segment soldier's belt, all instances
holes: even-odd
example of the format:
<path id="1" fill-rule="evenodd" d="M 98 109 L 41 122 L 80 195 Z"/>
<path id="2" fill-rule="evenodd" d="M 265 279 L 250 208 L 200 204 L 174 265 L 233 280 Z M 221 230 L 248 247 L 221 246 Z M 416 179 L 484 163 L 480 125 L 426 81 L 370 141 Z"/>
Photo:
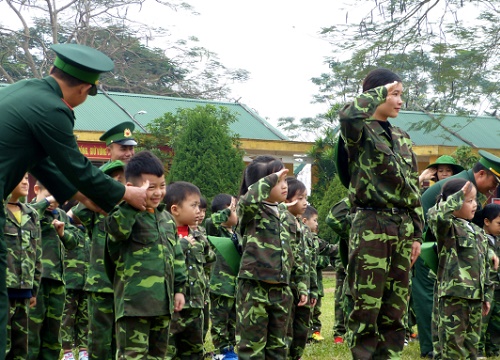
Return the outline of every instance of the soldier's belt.
<path id="1" fill-rule="evenodd" d="M 388 212 L 393 214 L 397 214 L 408 213 L 408 209 L 406 208 L 394 208 L 396 207 L 390 208 L 383 208 L 363 207 L 357 207 L 356 206 L 355 211 L 365 211 L 384 212 Z"/>

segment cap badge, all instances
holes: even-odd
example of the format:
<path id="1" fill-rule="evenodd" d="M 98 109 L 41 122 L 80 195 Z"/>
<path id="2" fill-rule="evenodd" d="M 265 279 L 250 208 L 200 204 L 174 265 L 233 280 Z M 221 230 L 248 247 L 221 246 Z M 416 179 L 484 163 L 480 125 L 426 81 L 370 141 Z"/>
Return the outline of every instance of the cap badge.
<path id="1" fill-rule="evenodd" d="M 130 129 L 126 128 L 124 131 L 124 133 L 123 133 L 125 137 L 131 137 L 132 135 L 132 133 Z"/>

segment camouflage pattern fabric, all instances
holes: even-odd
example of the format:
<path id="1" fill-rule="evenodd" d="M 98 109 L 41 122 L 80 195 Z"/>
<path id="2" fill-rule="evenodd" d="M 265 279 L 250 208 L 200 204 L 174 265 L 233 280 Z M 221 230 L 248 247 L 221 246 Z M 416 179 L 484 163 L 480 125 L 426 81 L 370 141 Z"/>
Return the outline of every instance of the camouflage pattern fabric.
<path id="1" fill-rule="evenodd" d="M 186 237 L 178 238 L 185 258 L 185 266 L 187 269 L 187 277 L 185 295 L 185 303 L 183 311 L 173 314 L 169 340 L 169 356 L 182 359 L 192 356 L 196 358 L 203 355 L 204 334 L 203 333 L 204 323 L 203 310 L 205 306 L 205 298 L 209 282 L 206 276 L 205 268 L 207 263 L 211 263 L 215 261 L 215 254 L 211 249 L 207 239 L 201 232 L 190 229 L 188 237 L 191 237 L 194 241 L 193 245 Z M 177 351 L 171 354 L 171 349 Z M 200 311 L 192 311 L 195 309 L 200 309 Z"/>
<path id="2" fill-rule="evenodd" d="M 82 230 L 80 230 L 82 237 L 75 249 L 67 250 L 64 259 L 64 275 L 66 287 L 67 290 L 83 290 L 86 281 L 89 259 L 89 252 L 90 240 L 86 232 Z"/>
<path id="3" fill-rule="evenodd" d="M 236 296 L 237 312 L 236 338 L 238 347 L 237 353 L 240 360 L 271 359 L 286 359 L 288 351 L 286 333 L 290 319 L 289 312 L 293 302 L 293 296 L 289 286 L 282 284 L 271 284 L 261 281 L 239 279 Z"/>
<path id="4" fill-rule="evenodd" d="M 300 299 L 297 289 L 292 288 L 292 292 L 294 299 L 294 301 L 289 314 L 290 318 L 287 333 L 287 341 L 289 349 L 287 359 L 297 360 L 300 359 L 303 354 L 308 339 L 309 331 L 311 325 L 312 309 L 310 305 L 298 306 L 298 303 Z"/>
<path id="5" fill-rule="evenodd" d="M 167 353 L 168 339 L 168 331 L 170 323 L 170 315 L 164 315 L 162 316 L 149 316 L 145 317 L 137 316 L 132 317 L 126 316 L 120 317 L 116 322 L 116 334 L 117 350 L 116 359 L 125 360 L 140 360 L 144 359 L 153 360 L 164 360 Z"/>
<path id="6" fill-rule="evenodd" d="M 38 359 L 55 360 L 59 359 L 60 354 L 62 347 L 62 340 L 60 334 L 60 330 L 64 308 L 66 291 L 63 282 L 56 280 L 46 278 L 42 278 L 40 289 L 37 295 L 37 305 L 29 310 L 29 354 L 28 359 L 33 360 Z"/>
<path id="7" fill-rule="evenodd" d="M 495 357 L 500 356 L 500 289 L 495 289 L 494 294 L 494 298 L 490 305 L 490 311 L 482 320 L 481 339 L 479 351 L 479 354 L 483 354 L 488 357 Z"/>
<path id="8" fill-rule="evenodd" d="M 195 359 L 203 359 L 204 353 L 203 328 L 204 319 L 203 312 L 203 308 L 184 308 L 182 311 L 173 313 L 170 330 L 168 352 L 167 358 L 176 360 L 180 359 L 184 360 Z"/>
<path id="9" fill-rule="evenodd" d="M 152 212 L 146 211 L 139 211 L 126 203 L 122 202 L 112 210 L 106 219 L 106 229 L 110 236 L 108 240 L 109 252 L 115 267 L 114 289 L 115 309 L 115 315 L 117 320 L 124 316 L 131 317 L 126 321 L 132 321 L 133 317 L 152 317 L 172 314 L 174 305 L 174 293 L 183 293 L 186 279 L 186 271 L 183 254 L 177 239 L 177 230 L 174 219 L 161 205 Z"/>
<path id="10" fill-rule="evenodd" d="M 114 297 L 112 293 L 105 293 L 89 292 L 88 297 L 89 329 L 88 338 L 88 349 L 89 359 L 102 360 L 114 360 L 116 352 L 115 327 L 114 306 Z"/>
<path id="11" fill-rule="evenodd" d="M 212 322 L 211 331 L 212 342 L 215 348 L 219 350 L 236 345 L 235 330 L 236 332 L 236 315 L 235 298 L 233 297 L 226 296 L 210 293 L 211 301 L 210 317 Z"/>
<path id="12" fill-rule="evenodd" d="M 487 241 L 483 230 L 471 222 L 453 217 L 453 211 L 458 210 L 462 207 L 464 194 L 461 190 L 430 208 L 427 215 L 429 228 L 433 233 L 437 240 L 439 262 L 437 277 L 437 288 L 436 295 L 439 313 L 438 328 L 439 345 L 436 350 L 441 358 L 462 358 L 461 354 L 467 354 L 466 358 L 474 358 L 478 355 L 476 348 L 480 338 L 481 316 L 481 302 L 492 300 L 493 290 L 489 278 L 490 265 L 487 256 Z M 469 341 L 474 341 L 474 345 L 471 349 Z M 455 332 L 457 326 L 462 333 Z"/>
<path id="13" fill-rule="evenodd" d="M 322 326 L 321 318 L 320 317 L 322 313 L 321 311 L 322 303 L 322 298 L 325 296 L 319 295 L 316 305 L 312 308 L 311 323 L 308 340 L 309 339 L 310 340 L 313 333 L 316 332 L 321 332 Z M 321 270 L 317 270 L 320 272 L 321 274 Z"/>
<path id="14" fill-rule="evenodd" d="M 334 308 L 335 316 L 333 328 L 333 337 L 343 337 L 346 333 L 346 324 L 345 319 L 348 317 L 349 313 L 345 314 L 344 311 L 344 284 L 346 277 L 345 269 L 341 268 L 336 271 L 336 281 L 334 297 L 335 301 L 334 304 Z"/>
<path id="15" fill-rule="evenodd" d="M 87 339 L 89 319 L 88 318 L 88 310 L 87 293 L 82 290 L 67 289 L 66 298 L 61 329 L 62 346 L 64 350 L 67 350 L 77 348 L 87 348 Z"/>
<path id="16" fill-rule="evenodd" d="M 9 314 L 7 326 L 7 343 L 5 359 L 8 360 L 26 360 L 28 357 L 28 336 L 29 330 L 28 326 L 29 302 L 29 298 L 24 299 L 9 299 Z"/>

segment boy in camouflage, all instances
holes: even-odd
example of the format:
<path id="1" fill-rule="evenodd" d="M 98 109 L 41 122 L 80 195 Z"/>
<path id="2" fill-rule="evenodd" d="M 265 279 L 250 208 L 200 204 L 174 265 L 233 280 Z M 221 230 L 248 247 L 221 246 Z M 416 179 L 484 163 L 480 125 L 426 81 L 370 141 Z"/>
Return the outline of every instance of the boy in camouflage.
<path id="1" fill-rule="evenodd" d="M 113 289 L 113 284 L 106 271 L 104 264 L 107 235 L 105 231 L 105 216 L 89 209 L 80 203 L 70 211 L 75 219 L 84 225 L 91 240 L 89 251 L 90 255 L 88 269 L 88 273 L 86 277 L 84 288 L 88 295 L 89 332 L 87 341 L 89 358 L 96 360 L 114 360 L 116 353 L 114 304 Z M 125 184 L 124 170 L 125 164 L 119 160 L 115 160 L 104 165 L 100 168 L 103 172 L 116 180 Z"/>
<path id="2" fill-rule="evenodd" d="M 235 334 L 236 322 L 235 291 L 236 283 L 236 275 L 220 252 L 216 251 L 216 258 L 210 280 L 210 290 L 211 308 L 210 315 L 212 323 L 211 331 L 213 346 L 225 357 L 222 359 L 237 359 L 234 349 L 236 342 Z M 232 239 L 237 250 L 239 248 L 240 240 L 239 234 L 233 231 L 238 221 L 236 210 L 236 198 L 228 194 L 218 194 L 212 199 L 211 208 L 212 213 L 210 218 L 206 220 L 206 227 L 208 235 L 219 237 L 226 237 Z"/>
<path id="3" fill-rule="evenodd" d="M 73 250 L 83 238 L 83 233 L 77 228 L 71 224 L 69 218 L 64 210 L 58 208 L 58 204 L 43 185 L 37 181 L 34 190 L 37 196 L 35 201 L 32 205 L 38 212 L 40 218 L 42 251 L 42 278 L 40 288 L 37 295 L 36 304 L 30 311 L 29 359 L 59 359 L 62 346 L 60 331 L 65 302 L 66 293 L 63 261 L 64 263 L 65 250 Z"/>
<path id="4" fill-rule="evenodd" d="M 293 296 L 290 287 L 291 268 L 302 265 L 295 263 L 288 226 L 284 226 L 289 213 L 285 204 L 287 193 L 287 183 L 285 178 L 288 172 L 281 161 L 271 156 L 257 156 L 245 170 L 237 210 L 239 220 L 238 229 L 242 237 L 242 255 L 238 278 L 236 297 L 237 322 L 236 329 L 237 352 L 240 360 L 271 359 L 285 359 L 288 352 L 286 333 L 290 319 L 289 312 L 293 303 Z M 307 287 L 301 290 L 300 304 L 304 306 L 307 301 Z"/>
<path id="5" fill-rule="evenodd" d="M 208 282 L 205 271 L 206 264 L 215 261 L 215 255 L 212 251 L 205 236 L 199 231 L 190 230 L 189 225 L 195 224 L 200 212 L 200 192 L 197 186 L 187 182 L 179 181 L 168 185 L 164 200 L 167 210 L 171 213 L 176 225 L 180 243 L 184 256 L 185 266 L 187 270 L 187 277 L 185 293 L 186 302 L 184 308 L 173 317 L 170 332 L 168 359 L 202 359 L 204 355 L 203 325 L 204 321 L 203 312 Z"/>
<path id="6" fill-rule="evenodd" d="M 477 359 L 477 349 L 480 338 L 481 314 L 486 315 L 489 310 L 493 291 L 489 279 L 489 260 L 487 256 L 487 241 L 483 230 L 471 222 L 477 209 L 476 196 L 477 189 L 471 182 L 464 179 L 451 179 L 444 184 L 439 200 L 435 206 L 428 210 L 427 217 L 429 227 L 437 239 L 438 262 L 437 277 L 437 306 L 439 311 L 438 328 L 439 347 L 440 353 L 434 354 L 436 359 Z"/>
<path id="7" fill-rule="evenodd" d="M 21 202 L 20 198 L 27 196 L 29 187 L 28 174 L 25 174 L 22 180 L 12 192 L 6 206 L 6 223 L 4 227 L 4 237 L 7 248 L 7 288 L 9 300 L 9 311 L 7 327 L 7 349 L 5 359 L 16 360 L 24 360 L 28 358 L 28 338 L 29 328 L 28 324 L 30 307 L 36 305 L 36 297 L 40 284 L 42 268 L 41 261 L 41 233 L 38 212 L 28 205 Z"/>
<path id="8" fill-rule="evenodd" d="M 174 311 L 181 311 L 184 304 L 185 268 L 181 249 L 177 240 L 177 233 L 174 220 L 161 204 L 165 191 L 164 167 L 160 160 L 149 151 L 142 151 L 134 156 L 129 162 L 125 171 L 127 186 L 139 186 L 146 189 L 146 211 L 140 211 L 124 202 L 115 207 L 105 220 L 105 227 L 109 235 L 108 242 L 109 254 L 114 266 L 114 277 L 113 281 L 116 324 L 116 340 L 117 350 L 116 359 L 133 359 L 144 358 L 162 360 L 166 357 L 171 318 Z"/>
<path id="9" fill-rule="evenodd" d="M 494 295 L 490 304 L 490 310 L 487 315 L 483 317 L 482 321 L 481 338 L 479 349 L 479 356 L 483 355 L 490 357 L 500 356 L 500 276 L 497 263 L 497 267 L 492 266 L 490 269 L 490 281 L 494 289 Z M 498 257 L 500 257 L 500 204 L 490 203 L 485 206 L 480 212 L 480 217 L 483 218 L 483 228 L 487 237 L 489 250 L 493 252 Z"/>
<path id="10" fill-rule="evenodd" d="M 386 69 L 375 69 L 368 74 L 363 83 L 363 93 L 340 111 L 341 136 L 348 156 L 347 160 L 349 197 L 351 203 L 352 225 L 349 242 L 350 249 L 347 277 L 354 301 L 354 308 L 349 317 L 350 346 L 353 358 L 360 359 L 399 357 L 404 346 L 405 330 L 403 319 L 407 306 L 410 268 L 419 255 L 422 239 L 423 213 L 420 201 L 420 191 L 418 183 L 417 160 L 408 134 L 388 122 L 389 117 L 396 118 L 403 104 L 401 96 L 403 89 L 400 77 Z"/>
<path id="11" fill-rule="evenodd" d="M 312 309 L 316 304 L 318 293 L 317 277 L 316 272 L 317 255 L 312 236 L 306 236 L 306 229 L 300 219 L 307 207 L 307 190 L 304 184 L 295 178 L 291 177 L 286 178 L 288 188 L 287 197 L 285 201 L 288 207 L 288 215 L 286 224 L 289 228 L 291 244 L 295 259 L 300 258 L 303 268 L 297 266 L 292 269 L 290 285 L 294 298 L 294 302 L 290 312 L 290 320 L 287 332 L 289 347 L 288 359 L 297 360 L 302 356 L 307 342 L 311 321 Z M 301 294 L 303 289 L 307 290 L 309 302 L 301 305 Z"/>

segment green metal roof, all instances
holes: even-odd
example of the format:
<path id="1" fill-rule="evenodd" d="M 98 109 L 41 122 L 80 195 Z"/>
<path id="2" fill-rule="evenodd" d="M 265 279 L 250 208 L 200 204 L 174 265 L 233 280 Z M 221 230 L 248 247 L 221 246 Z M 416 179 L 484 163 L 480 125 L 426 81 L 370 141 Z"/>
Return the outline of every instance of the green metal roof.
<path id="1" fill-rule="evenodd" d="M 391 123 L 403 129 L 409 133 L 412 140 L 417 146 L 435 145 L 450 146 L 456 146 L 469 145 L 462 138 L 470 142 L 479 148 L 500 149 L 500 119 L 490 116 L 463 116 L 448 114 L 433 114 L 429 115 L 423 112 L 405 111 L 401 111 L 396 119 L 391 119 Z M 431 116 L 435 118 L 440 120 L 442 125 L 450 130 L 447 130 L 440 126 L 427 133 L 424 129 L 419 130 L 411 129 L 411 125 L 418 125 L 431 120 Z"/>
<path id="2" fill-rule="evenodd" d="M 230 125 L 231 130 L 242 138 L 247 139 L 276 140 L 289 140 L 287 137 L 252 110 L 243 104 L 239 103 L 224 102 L 190 99 L 177 98 L 161 96 L 110 92 L 109 96 L 137 120 L 140 124 L 144 125 L 168 112 L 175 114 L 179 108 L 192 108 L 209 104 L 216 106 L 224 106 L 236 115 L 237 120 Z M 130 121 L 130 117 L 102 93 L 98 93 L 95 97 L 89 96 L 84 103 L 75 108 L 76 119 L 75 124 L 75 130 L 86 131 L 96 131 L 103 132 L 115 125 L 125 121 Z M 145 114 L 136 114 L 140 111 L 145 111 Z M 141 130 L 136 126 L 136 132 Z"/>

